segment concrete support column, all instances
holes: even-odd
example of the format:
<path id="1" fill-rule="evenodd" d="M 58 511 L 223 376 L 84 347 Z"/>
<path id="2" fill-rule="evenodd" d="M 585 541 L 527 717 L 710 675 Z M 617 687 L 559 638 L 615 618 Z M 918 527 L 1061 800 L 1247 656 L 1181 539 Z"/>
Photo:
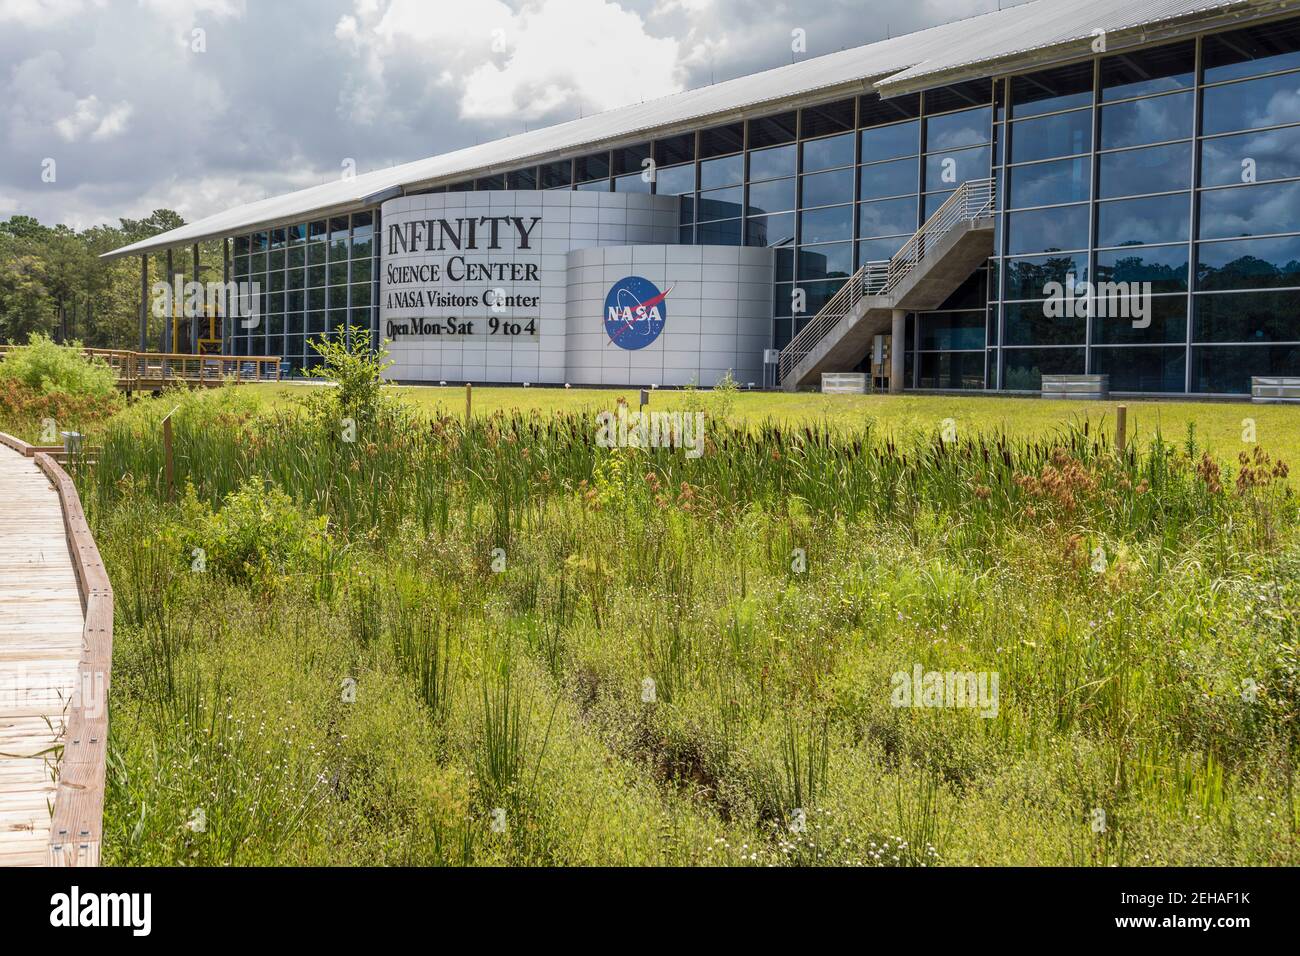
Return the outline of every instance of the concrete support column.
<path id="1" fill-rule="evenodd" d="M 174 348 L 173 337 L 173 320 L 178 304 L 173 300 L 171 309 L 163 322 L 162 337 L 162 352 L 166 354 L 172 353 Z M 168 248 L 166 252 L 166 281 L 169 289 L 174 290 L 174 265 L 172 249 Z"/>
<path id="2" fill-rule="evenodd" d="M 139 325 L 139 351 L 144 352 L 148 351 L 148 323 L 149 301 L 149 284 L 148 280 L 149 264 L 148 254 L 141 254 Z"/>
<path id="3" fill-rule="evenodd" d="M 187 350 L 190 354 L 197 354 L 199 337 L 200 321 L 206 322 L 206 315 L 200 316 L 190 316 L 189 323 L 189 346 Z M 194 243 L 192 247 L 193 282 L 201 282 L 200 273 L 200 248 L 198 243 Z"/>
<path id="4" fill-rule="evenodd" d="M 904 389 L 905 365 L 905 328 L 906 310 L 894 309 L 892 315 L 891 364 L 890 385 L 889 390 L 891 394 L 901 394 Z"/>

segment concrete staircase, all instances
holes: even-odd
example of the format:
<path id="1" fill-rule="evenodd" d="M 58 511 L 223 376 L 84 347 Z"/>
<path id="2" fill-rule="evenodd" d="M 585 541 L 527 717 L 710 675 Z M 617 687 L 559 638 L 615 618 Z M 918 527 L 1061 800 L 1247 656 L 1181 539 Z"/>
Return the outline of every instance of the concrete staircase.
<path id="1" fill-rule="evenodd" d="M 865 263 L 800 333 L 782 351 L 779 365 L 783 391 L 794 391 L 815 383 L 822 372 L 850 371 L 864 358 L 875 335 L 890 330 L 895 311 L 924 311 L 938 308 L 994 251 L 994 184 L 992 179 L 967 181 L 952 194 L 892 259 Z"/>

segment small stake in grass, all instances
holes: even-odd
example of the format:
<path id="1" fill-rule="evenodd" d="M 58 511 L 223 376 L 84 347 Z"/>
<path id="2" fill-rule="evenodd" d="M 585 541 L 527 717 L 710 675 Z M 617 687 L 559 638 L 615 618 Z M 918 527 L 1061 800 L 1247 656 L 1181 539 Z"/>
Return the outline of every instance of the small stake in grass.
<path id="1" fill-rule="evenodd" d="M 466 425 L 467 427 L 470 423 L 472 412 L 472 384 L 468 382 L 466 384 L 466 408 L 465 419 Z"/>
<path id="2" fill-rule="evenodd" d="M 1126 429 L 1126 414 L 1127 410 L 1126 405 L 1117 405 L 1116 414 L 1116 437 L 1115 442 L 1117 451 L 1121 454 L 1125 453 L 1127 440 Z"/>
<path id="3" fill-rule="evenodd" d="M 640 389 L 640 410 L 643 411 L 650 402 L 650 394 L 648 389 Z"/>

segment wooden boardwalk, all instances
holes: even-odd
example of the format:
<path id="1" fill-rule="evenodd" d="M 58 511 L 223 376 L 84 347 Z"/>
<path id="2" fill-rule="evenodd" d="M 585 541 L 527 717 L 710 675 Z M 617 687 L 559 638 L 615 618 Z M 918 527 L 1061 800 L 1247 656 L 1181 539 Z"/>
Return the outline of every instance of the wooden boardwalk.
<path id="1" fill-rule="evenodd" d="M 78 573 L 70 548 L 59 491 L 37 461 L 0 442 L 0 866 L 49 864 L 51 860 L 51 820 L 58 790 L 59 764 L 83 657 L 85 619 Z"/>

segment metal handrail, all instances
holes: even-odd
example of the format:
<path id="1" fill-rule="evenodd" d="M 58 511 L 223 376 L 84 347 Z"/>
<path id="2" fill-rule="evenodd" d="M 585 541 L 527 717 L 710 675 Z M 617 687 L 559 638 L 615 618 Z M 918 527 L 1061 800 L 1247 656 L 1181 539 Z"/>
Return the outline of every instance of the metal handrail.
<path id="1" fill-rule="evenodd" d="M 988 217 L 995 207 L 995 187 L 993 178 L 966 181 L 938 208 L 891 259 L 866 262 L 781 352 L 779 367 L 782 379 L 811 353 L 818 343 L 848 315 L 852 314 L 864 297 L 888 295 L 897 289 L 908 275 L 925 260 L 929 252 L 960 223 Z"/>

